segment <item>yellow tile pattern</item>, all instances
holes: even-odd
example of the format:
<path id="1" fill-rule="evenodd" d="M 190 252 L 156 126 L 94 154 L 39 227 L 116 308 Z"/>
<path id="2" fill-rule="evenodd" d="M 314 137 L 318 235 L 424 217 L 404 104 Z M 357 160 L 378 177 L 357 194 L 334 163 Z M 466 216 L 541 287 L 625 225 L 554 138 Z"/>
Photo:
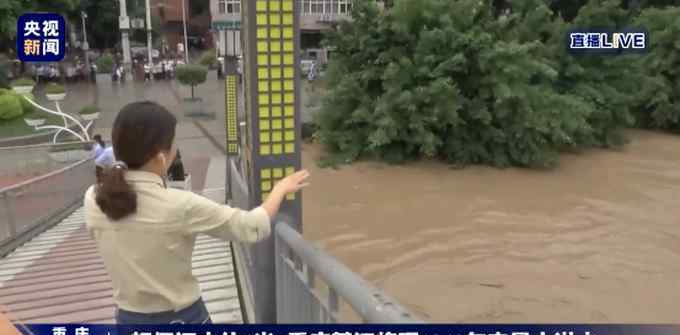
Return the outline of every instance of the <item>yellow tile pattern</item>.
<path id="1" fill-rule="evenodd" d="M 226 76 L 225 89 L 225 102 L 227 138 L 227 150 L 228 154 L 237 154 L 238 139 L 237 134 L 237 117 L 238 111 L 237 88 L 237 77 L 233 75 Z"/>
<path id="2" fill-rule="evenodd" d="M 259 118 L 260 155 L 281 155 L 292 154 L 296 153 L 295 110 L 295 76 L 297 72 L 294 65 L 294 12 L 294 0 L 256 0 L 256 26 L 257 78 Z"/>
<path id="3" fill-rule="evenodd" d="M 289 167 L 277 168 L 266 168 L 260 170 L 260 182 L 262 198 L 263 203 L 269 195 L 276 183 L 286 176 L 293 174 L 295 171 L 294 167 L 288 166 Z M 286 197 L 286 200 L 295 200 L 296 196 L 295 194 L 291 194 Z"/>

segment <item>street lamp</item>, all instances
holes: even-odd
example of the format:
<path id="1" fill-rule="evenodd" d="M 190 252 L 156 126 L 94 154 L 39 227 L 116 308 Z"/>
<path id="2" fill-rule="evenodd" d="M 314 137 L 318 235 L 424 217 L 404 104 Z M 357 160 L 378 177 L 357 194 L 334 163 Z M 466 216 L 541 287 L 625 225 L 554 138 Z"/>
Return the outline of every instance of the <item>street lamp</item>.
<path id="1" fill-rule="evenodd" d="M 187 27 L 186 22 L 186 11 L 185 4 L 186 0 L 182 0 L 183 23 L 184 36 L 185 62 L 187 64 L 189 64 L 188 47 Z"/>
<path id="2" fill-rule="evenodd" d="M 87 15 L 85 11 L 81 11 L 82 26 L 83 34 L 83 45 L 82 47 L 85 54 L 84 57 L 85 59 L 86 73 L 89 73 L 90 69 L 89 52 L 89 45 L 87 40 L 86 23 Z"/>

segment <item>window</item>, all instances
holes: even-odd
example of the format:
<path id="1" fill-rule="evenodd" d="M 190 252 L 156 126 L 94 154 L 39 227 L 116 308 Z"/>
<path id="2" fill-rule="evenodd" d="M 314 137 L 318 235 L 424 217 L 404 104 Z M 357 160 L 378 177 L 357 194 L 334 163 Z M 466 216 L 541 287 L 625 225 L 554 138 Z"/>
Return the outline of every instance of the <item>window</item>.
<path id="1" fill-rule="evenodd" d="M 352 4 L 351 5 L 352 0 L 339 0 L 339 12 L 342 14 L 348 14 L 351 12 Z"/>
<path id="2" fill-rule="evenodd" d="M 324 0 L 310 0 L 311 4 L 310 14 L 311 13 L 316 14 L 320 14 L 324 13 Z"/>
<path id="3" fill-rule="evenodd" d="M 240 0 L 218 0 L 218 10 L 220 14 L 240 14 Z"/>
<path id="4" fill-rule="evenodd" d="M 298 0 L 301 4 L 301 12 L 304 14 L 347 14 L 351 11 L 352 5 L 351 6 L 352 0 Z"/>
<path id="5" fill-rule="evenodd" d="M 228 0 L 227 9 L 227 13 L 232 14 L 240 14 L 240 0 Z"/>

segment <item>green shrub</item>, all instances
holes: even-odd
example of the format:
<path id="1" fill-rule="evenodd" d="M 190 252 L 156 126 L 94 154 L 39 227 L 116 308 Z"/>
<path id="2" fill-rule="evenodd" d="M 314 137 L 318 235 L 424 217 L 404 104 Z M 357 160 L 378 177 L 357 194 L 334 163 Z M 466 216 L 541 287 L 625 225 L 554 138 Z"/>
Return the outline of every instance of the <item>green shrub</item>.
<path id="1" fill-rule="evenodd" d="M 62 85 L 61 85 L 54 83 L 49 83 L 45 88 L 45 93 L 48 94 L 61 94 L 66 92 L 65 87 Z"/>
<path id="2" fill-rule="evenodd" d="M 10 94 L 4 94 L 0 96 L 0 120 L 9 120 L 14 119 L 21 116 L 23 112 L 20 100 L 16 95 Z"/>
<path id="3" fill-rule="evenodd" d="M 100 112 L 99 108 L 93 105 L 89 105 L 82 108 L 79 112 L 81 115 L 85 115 L 98 113 Z"/>
<path id="4" fill-rule="evenodd" d="M 32 104 L 22 97 L 25 96 L 34 101 L 35 101 L 35 99 L 34 95 L 30 93 L 22 95 L 17 94 L 16 92 L 10 89 L 0 89 L 0 96 L 3 95 L 11 95 L 15 96 L 19 100 L 22 107 L 23 115 L 35 113 L 37 110 Z"/>
<path id="5" fill-rule="evenodd" d="M 643 70 L 646 76 L 641 90 L 637 95 L 636 108 L 638 125 L 647 128 L 657 128 L 680 133 L 680 44 L 678 40 L 680 33 L 680 7 L 669 7 L 665 9 L 645 9 L 636 21 L 636 25 L 644 27 L 649 30 L 650 44 L 649 53 L 643 58 L 642 63 Z"/>
<path id="6" fill-rule="evenodd" d="M 176 77 L 178 81 L 182 84 L 191 86 L 192 99 L 194 99 L 194 87 L 205 82 L 207 78 L 207 70 L 204 66 L 196 65 L 182 65 L 177 67 L 176 72 Z"/>
<path id="7" fill-rule="evenodd" d="M 108 54 L 104 54 L 98 58 L 96 62 L 97 70 L 100 73 L 111 73 L 113 70 L 114 63 L 114 59 L 112 55 Z"/>
<path id="8" fill-rule="evenodd" d="M 16 95 L 20 102 L 22 106 L 23 113 L 26 115 L 27 114 L 33 114 L 37 112 L 37 108 L 35 107 L 29 102 L 21 96 L 15 93 L 14 94 Z M 35 101 L 35 97 L 30 93 L 23 95 L 30 99 L 34 101 Z"/>
<path id="9" fill-rule="evenodd" d="M 334 156 L 333 161 L 350 161 L 363 156 L 374 156 L 390 162 L 395 162 L 422 157 L 438 157 L 456 164 L 490 164 L 496 166 L 553 166 L 561 148 L 579 145 L 578 140 L 591 130 L 586 122 L 589 111 L 580 99 L 561 93 L 554 89 L 558 73 L 541 44 L 533 40 L 521 40 L 513 27 L 522 25 L 525 18 L 518 14 L 506 23 L 496 19 L 491 3 L 474 0 L 450 1 L 426 0 L 405 0 L 396 3 L 392 10 L 383 13 L 372 3 L 357 4 L 353 12 L 353 22 L 341 24 L 340 29 L 328 36 L 327 44 L 336 48 L 327 73 L 329 89 L 319 116 L 319 138 Z M 548 15 L 552 14 L 541 1 L 534 1 Z"/>
<path id="10" fill-rule="evenodd" d="M 209 49 L 203 53 L 199 61 L 200 64 L 209 68 L 213 67 L 217 64 L 217 60 L 216 53 L 215 49 Z"/>
<path id="11" fill-rule="evenodd" d="M 35 81 L 33 79 L 29 78 L 18 78 L 20 79 L 13 80 L 11 83 L 12 86 L 33 86 L 35 85 Z"/>
<path id="12" fill-rule="evenodd" d="M 544 0 L 512 0 L 510 13 L 498 16 L 490 1 L 468 0 L 451 1 L 431 0 L 403 0 L 387 11 L 381 11 L 371 2 L 359 2 L 353 10 L 353 23 L 341 23 L 338 30 L 328 34 L 324 44 L 335 48 L 327 74 L 329 89 L 319 116 L 319 138 L 331 154 L 329 161 L 351 161 L 365 155 L 395 162 L 422 157 L 439 157 L 457 165 L 476 164 L 507 166 L 545 167 L 556 165 L 560 151 L 594 147 L 617 147 L 626 143 L 622 130 L 634 124 L 633 105 L 645 76 L 639 65 L 639 56 L 570 55 L 565 48 L 565 37 L 569 29 L 589 27 L 620 29 L 632 25 L 634 12 L 624 9 L 619 0 L 589 0 L 569 24 L 554 14 Z M 674 41 L 669 37 L 666 47 L 669 51 Z M 676 97 L 679 93 L 667 91 L 666 95 Z M 664 19 L 677 18 L 677 14 L 670 14 Z M 675 30 L 667 36 L 679 36 Z"/>

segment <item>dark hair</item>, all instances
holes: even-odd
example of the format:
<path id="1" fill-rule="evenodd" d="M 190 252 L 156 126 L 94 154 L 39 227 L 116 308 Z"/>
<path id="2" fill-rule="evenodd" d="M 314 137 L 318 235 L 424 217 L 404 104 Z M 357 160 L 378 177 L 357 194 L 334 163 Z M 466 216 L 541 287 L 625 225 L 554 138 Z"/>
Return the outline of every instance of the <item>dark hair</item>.
<path id="1" fill-rule="evenodd" d="M 174 140 L 177 121 L 175 117 L 163 107 L 153 102 L 145 101 L 128 104 L 122 108 L 114 122 L 112 132 L 112 143 L 115 157 L 117 161 L 122 161 L 130 169 L 134 170 L 139 169 L 160 152 L 170 150 Z M 136 212 L 137 208 L 137 196 L 132 187 L 125 179 L 125 167 L 115 166 L 106 170 L 96 188 L 96 202 L 102 211 L 112 220 L 118 220 Z"/>
<path id="2" fill-rule="evenodd" d="M 97 134 L 92 138 L 101 146 L 104 147 L 106 146 L 104 141 L 102 139 L 101 135 Z"/>

